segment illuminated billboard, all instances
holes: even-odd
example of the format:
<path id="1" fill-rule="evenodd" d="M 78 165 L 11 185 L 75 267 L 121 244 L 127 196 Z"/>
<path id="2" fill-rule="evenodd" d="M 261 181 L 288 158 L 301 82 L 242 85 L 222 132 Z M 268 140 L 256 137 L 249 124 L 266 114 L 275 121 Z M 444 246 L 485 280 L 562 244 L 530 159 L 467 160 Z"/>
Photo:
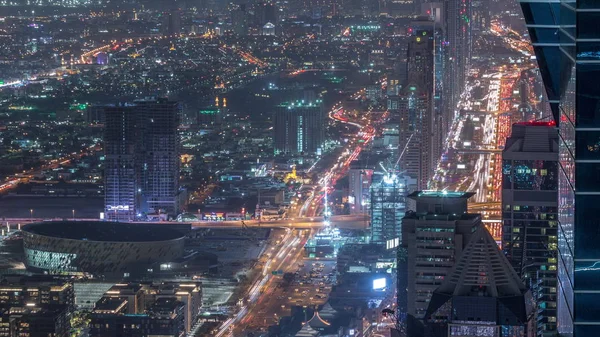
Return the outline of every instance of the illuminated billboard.
<path id="1" fill-rule="evenodd" d="M 379 278 L 374 280 L 373 281 L 373 290 L 381 290 L 379 291 L 385 290 L 387 281 L 386 282 L 386 278 Z"/>

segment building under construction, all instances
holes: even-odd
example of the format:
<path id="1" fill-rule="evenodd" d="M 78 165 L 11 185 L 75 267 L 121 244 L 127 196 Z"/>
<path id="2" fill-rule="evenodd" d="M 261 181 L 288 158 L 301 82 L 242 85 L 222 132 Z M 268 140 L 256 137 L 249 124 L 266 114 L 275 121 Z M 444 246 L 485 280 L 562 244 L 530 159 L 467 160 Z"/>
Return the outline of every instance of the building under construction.
<path id="1" fill-rule="evenodd" d="M 371 200 L 370 204 L 371 222 L 371 242 L 375 243 L 386 244 L 400 238 L 402 219 L 405 215 L 406 209 L 406 196 L 409 190 L 409 186 L 414 185 L 414 180 L 407 177 L 401 177 L 391 173 L 387 173 L 378 177 L 379 182 L 375 182 L 377 175 L 374 175 L 374 181 L 371 187 Z"/>

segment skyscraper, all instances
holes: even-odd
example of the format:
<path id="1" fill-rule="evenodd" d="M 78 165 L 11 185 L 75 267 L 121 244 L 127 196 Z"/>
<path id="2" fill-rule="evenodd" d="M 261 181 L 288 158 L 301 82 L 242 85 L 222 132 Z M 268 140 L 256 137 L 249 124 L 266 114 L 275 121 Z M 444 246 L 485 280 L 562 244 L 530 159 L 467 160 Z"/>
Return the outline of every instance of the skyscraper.
<path id="1" fill-rule="evenodd" d="M 398 98 L 399 126 L 399 142 L 398 151 L 400 155 L 399 167 L 402 172 L 416 180 L 417 189 L 427 189 L 428 182 L 433 175 L 433 171 L 431 151 L 431 128 L 432 124 L 431 117 L 431 92 L 415 85 L 410 84 L 404 88 Z"/>
<path id="2" fill-rule="evenodd" d="M 248 32 L 248 24 L 249 14 L 246 10 L 246 4 L 241 4 L 236 8 L 232 9 L 230 13 L 233 30 L 235 34 L 240 35 L 246 35 Z"/>
<path id="3" fill-rule="evenodd" d="M 324 139 L 324 112 L 321 100 L 318 99 L 313 102 L 301 101 L 280 104 L 276 108 L 273 119 L 274 143 L 274 149 L 276 154 L 281 153 L 298 154 L 302 153 L 311 154 L 320 154 Z"/>
<path id="4" fill-rule="evenodd" d="M 466 77 L 472 57 L 471 24 L 470 25 L 472 7 L 471 0 L 450 0 L 445 3 L 445 13 L 447 40 L 449 50 L 446 76 L 445 80 L 447 89 L 445 96 L 449 103 L 449 108 L 451 112 L 455 110 L 461 94 L 465 87 L 466 81 Z"/>
<path id="5" fill-rule="evenodd" d="M 105 107 L 105 128 L 104 133 L 105 161 L 105 215 L 109 220 L 130 221 L 149 213 L 161 213 L 175 216 L 179 211 L 179 137 L 177 129 L 179 124 L 179 105 L 175 102 L 160 99 L 155 101 L 138 101 L 133 104 Z"/>
<path id="6" fill-rule="evenodd" d="M 141 187 L 141 181 L 138 173 L 139 169 L 140 156 L 138 120 L 134 109 L 130 106 L 104 107 L 104 144 L 105 158 L 104 173 L 105 195 L 105 211 L 107 218 L 117 221 L 130 221 L 135 219 L 139 205 L 139 195 L 138 191 Z"/>
<path id="7" fill-rule="evenodd" d="M 596 207 L 600 202 L 600 116 L 597 109 L 600 98 L 600 85 L 597 79 L 600 75 L 600 47 L 596 42 L 600 37 L 597 22 L 600 5 L 599 1 L 575 0 L 559 2 L 546 0 L 534 2 L 522 1 L 521 5 L 530 34 L 555 121 L 559 126 L 559 174 L 558 279 L 557 330 L 560 335 L 582 337 L 600 335 L 600 286 L 597 281 L 600 275 L 598 264 L 600 257 L 599 233 L 600 215 Z"/>
<path id="8" fill-rule="evenodd" d="M 270 2 L 261 2 L 257 4 L 257 9 L 259 17 L 259 26 L 263 26 L 268 23 L 277 24 L 277 7 L 274 3 Z"/>
<path id="9" fill-rule="evenodd" d="M 460 256 L 474 229 L 481 224 L 481 215 L 467 213 L 467 201 L 475 193 L 462 192 L 418 191 L 410 194 L 408 198 L 416 201 L 416 212 L 407 212 L 402 221 L 402 229 L 401 246 L 407 250 L 407 268 L 408 272 L 407 283 L 407 314 L 419 319 L 424 318 L 433 293 L 442 283 L 449 274 Z M 399 297 L 403 295 L 405 289 L 398 289 Z"/>
<path id="10" fill-rule="evenodd" d="M 141 173 L 142 181 L 142 213 L 163 213 L 176 216 L 179 211 L 179 150 L 180 143 L 178 131 L 180 114 L 180 105 L 176 102 L 159 99 L 155 101 L 141 101 L 137 102 L 136 112 L 140 115 L 142 134 L 143 165 Z"/>
<path id="11" fill-rule="evenodd" d="M 181 13 L 178 9 L 174 9 L 167 12 L 163 13 L 163 18 L 161 30 L 164 35 L 168 35 L 173 36 L 181 34 Z"/>
<path id="12" fill-rule="evenodd" d="M 557 256 L 558 184 L 558 135 L 554 122 L 525 122 L 512 125 L 512 136 L 507 139 L 502 158 L 503 162 L 502 195 L 503 232 L 502 247 L 508 259 L 517 273 L 533 292 L 538 303 L 537 331 L 539 336 L 556 331 Z"/>
<path id="13" fill-rule="evenodd" d="M 441 130 L 436 129 L 438 117 L 435 112 L 434 103 L 435 83 L 434 68 L 434 35 L 433 30 L 434 22 L 427 19 L 413 22 L 411 26 L 412 35 L 409 40 L 407 59 L 407 80 L 398 98 L 399 126 L 399 151 L 402 155 L 400 162 L 400 168 L 408 175 L 417 180 L 417 189 L 426 189 L 440 155 L 441 139 L 438 134 Z"/>

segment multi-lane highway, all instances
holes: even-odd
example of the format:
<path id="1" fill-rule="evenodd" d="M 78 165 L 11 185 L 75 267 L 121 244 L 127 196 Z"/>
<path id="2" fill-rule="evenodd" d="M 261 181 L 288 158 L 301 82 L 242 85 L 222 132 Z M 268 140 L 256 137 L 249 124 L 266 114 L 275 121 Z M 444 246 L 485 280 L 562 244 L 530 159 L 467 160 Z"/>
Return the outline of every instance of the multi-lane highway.
<path id="1" fill-rule="evenodd" d="M 248 289 L 247 294 L 239 303 L 236 313 L 222 324 L 215 335 L 216 337 L 231 336 L 242 336 L 242 332 L 248 331 L 249 327 L 255 327 L 259 325 L 264 325 L 257 322 L 257 318 L 262 317 L 268 310 L 274 314 L 278 313 L 274 303 L 270 299 L 281 291 L 277 289 L 277 283 L 281 280 L 281 276 L 276 274 L 282 274 L 295 271 L 303 258 L 302 249 L 304 245 L 313 232 L 313 230 L 296 230 L 288 229 L 276 244 L 268 248 L 261 258 L 262 264 L 257 264 L 259 275 Z M 273 324 L 273 320 L 269 319 L 268 324 Z"/>
<path id="2" fill-rule="evenodd" d="M 356 136 L 350 138 L 341 153 L 329 168 L 324 171 L 324 173 L 319 180 L 318 185 L 314 186 L 308 196 L 300 202 L 299 212 L 299 216 L 313 217 L 319 214 L 323 208 L 323 201 L 326 195 L 332 191 L 337 180 L 343 177 L 348 171 L 351 163 L 359 156 L 362 151 L 372 140 L 376 134 L 376 127 L 388 118 L 388 112 L 379 113 L 367 112 L 358 116 L 347 114 L 343 102 L 338 102 L 328 113 L 329 118 L 338 122 L 349 125 L 358 129 Z M 360 99 L 364 93 L 364 88 L 351 95 L 352 99 Z"/>

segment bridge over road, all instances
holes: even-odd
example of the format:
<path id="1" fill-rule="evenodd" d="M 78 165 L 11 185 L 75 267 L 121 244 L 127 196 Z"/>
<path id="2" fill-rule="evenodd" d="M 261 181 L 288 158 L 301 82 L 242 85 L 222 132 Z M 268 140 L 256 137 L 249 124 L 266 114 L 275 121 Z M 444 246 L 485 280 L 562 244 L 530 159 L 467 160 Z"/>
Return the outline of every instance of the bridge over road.
<path id="1" fill-rule="evenodd" d="M 248 220 L 244 221 L 245 225 L 249 227 L 279 228 L 283 227 L 290 228 L 301 228 L 305 229 L 314 228 L 320 228 L 326 226 L 323 217 L 303 217 L 288 219 L 263 221 L 253 220 Z M 338 228 L 347 229 L 364 229 L 368 227 L 369 219 L 367 215 L 339 215 L 330 217 L 330 225 Z M 15 230 L 21 225 L 33 222 L 50 221 L 100 221 L 99 219 L 71 218 L 56 218 L 52 219 L 44 218 L 29 217 L 27 218 L 6 218 L 2 219 L 2 227 L 10 226 L 11 230 Z M 242 221 L 200 221 L 196 222 L 191 222 L 193 228 L 213 228 L 242 227 Z M 177 222 L 164 222 L 165 226 L 166 225 Z"/>

